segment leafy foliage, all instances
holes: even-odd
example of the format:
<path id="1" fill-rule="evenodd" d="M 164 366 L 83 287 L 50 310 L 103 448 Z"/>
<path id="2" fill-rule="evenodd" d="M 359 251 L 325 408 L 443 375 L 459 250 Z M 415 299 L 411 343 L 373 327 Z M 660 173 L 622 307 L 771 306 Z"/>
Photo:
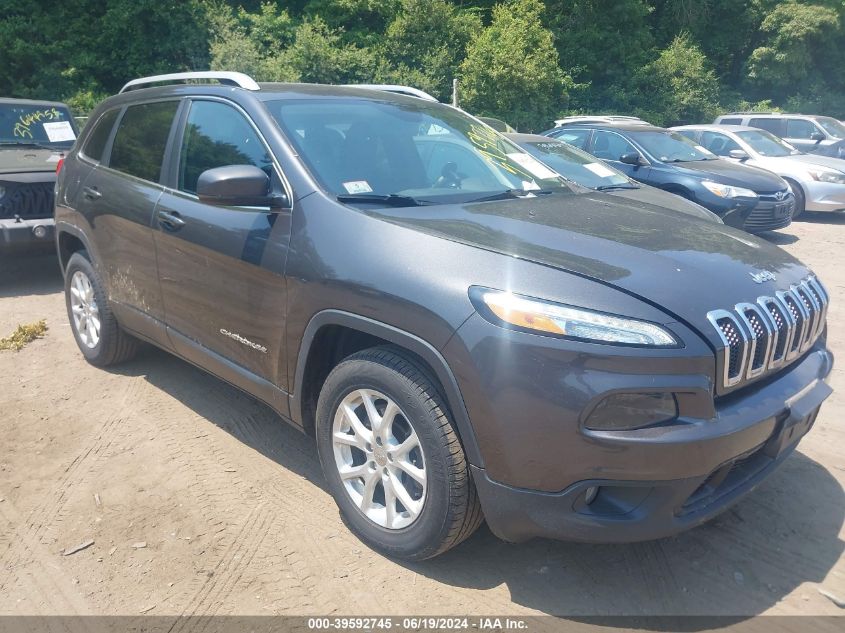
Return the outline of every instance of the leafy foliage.
<path id="1" fill-rule="evenodd" d="M 469 45 L 466 58 L 460 66 L 462 103 L 467 109 L 478 114 L 508 118 L 513 126 L 520 128 L 539 128 L 546 122 L 549 113 L 565 101 L 567 85 L 571 85 L 571 80 L 560 71 L 552 33 L 542 26 L 543 4 L 538 0 L 512 0 L 494 7 L 491 25 L 479 33 Z"/>
<path id="2" fill-rule="evenodd" d="M 133 77 L 166 72 L 209 68 L 245 71 L 260 80 L 345 83 L 378 82 L 415 85 L 445 101 L 450 98 L 452 79 L 461 79 L 462 105 L 477 114 L 495 115 L 522 129 L 541 129 L 560 115 L 579 112 L 636 113 L 658 123 L 681 123 L 707 120 L 720 111 L 736 108 L 771 107 L 845 117 L 845 1 L 837 0 L 284 0 L 67 0 L 47 6 L 35 0 L 4 0 L 0 31 L 0 91 L 1 95 L 65 100 L 81 115 Z"/>

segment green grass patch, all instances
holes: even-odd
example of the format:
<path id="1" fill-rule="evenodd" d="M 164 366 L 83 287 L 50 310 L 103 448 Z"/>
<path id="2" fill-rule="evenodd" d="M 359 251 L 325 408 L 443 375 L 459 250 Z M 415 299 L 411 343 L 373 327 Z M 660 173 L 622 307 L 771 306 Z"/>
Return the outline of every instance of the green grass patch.
<path id="1" fill-rule="evenodd" d="M 19 351 L 25 346 L 37 338 L 42 338 L 48 329 L 45 320 L 41 320 L 35 323 L 24 325 L 18 325 L 17 329 L 8 337 L 0 339 L 0 351 L 10 350 Z"/>

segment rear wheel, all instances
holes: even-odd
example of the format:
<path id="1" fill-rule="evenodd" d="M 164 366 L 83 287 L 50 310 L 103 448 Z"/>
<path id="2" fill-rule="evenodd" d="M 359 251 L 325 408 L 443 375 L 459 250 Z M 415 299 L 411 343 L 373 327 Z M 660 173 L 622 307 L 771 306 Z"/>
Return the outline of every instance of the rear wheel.
<path id="1" fill-rule="evenodd" d="M 347 524 L 366 544 L 387 555 L 408 560 L 421 560 L 435 556 L 458 544 L 474 532 L 483 519 L 463 449 L 439 393 L 424 372 L 400 350 L 392 347 L 379 347 L 354 354 L 336 366 L 327 379 L 320 394 L 317 412 L 317 440 L 320 459 L 331 491 Z"/>
<path id="2" fill-rule="evenodd" d="M 69 259 L 65 275 L 65 292 L 67 308 L 70 324 L 79 349 L 89 362 L 98 366 L 105 366 L 129 360 L 136 353 L 139 342 L 121 329 L 110 309 L 102 283 L 84 250 L 73 254 Z"/>
<path id="3" fill-rule="evenodd" d="M 802 215 L 805 211 L 806 201 L 805 195 L 803 189 L 800 184 L 792 180 L 786 179 L 792 190 L 795 197 L 795 203 L 792 218 L 796 219 Z"/>

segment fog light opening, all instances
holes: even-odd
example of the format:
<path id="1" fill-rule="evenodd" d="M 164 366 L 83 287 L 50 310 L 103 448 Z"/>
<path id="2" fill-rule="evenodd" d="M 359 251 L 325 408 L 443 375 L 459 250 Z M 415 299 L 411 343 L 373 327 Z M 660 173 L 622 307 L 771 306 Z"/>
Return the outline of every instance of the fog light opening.
<path id="1" fill-rule="evenodd" d="M 585 494 L 584 500 L 586 505 L 590 505 L 596 498 L 598 494 L 599 487 L 595 486 L 592 486 L 586 489 Z"/>
<path id="2" fill-rule="evenodd" d="M 47 230 L 45 226 L 41 225 L 38 225 L 33 228 L 33 233 L 36 238 L 40 239 L 44 239 L 47 234 Z"/>

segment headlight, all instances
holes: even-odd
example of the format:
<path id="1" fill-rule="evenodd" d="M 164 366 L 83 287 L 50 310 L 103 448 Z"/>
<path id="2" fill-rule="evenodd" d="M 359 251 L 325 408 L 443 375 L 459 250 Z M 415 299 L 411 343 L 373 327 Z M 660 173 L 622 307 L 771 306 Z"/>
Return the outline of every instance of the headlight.
<path id="1" fill-rule="evenodd" d="M 723 198 L 748 197 L 756 198 L 757 194 L 753 191 L 745 188 L 722 184 L 707 180 L 705 180 L 700 183 L 713 194 Z"/>
<path id="2" fill-rule="evenodd" d="M 839 184 L 845 184 L 845 174 L 834 170 L 815 170 L 807 172 L 816 181 Z"/>
<path id="3" fill-rule="evenodd" d="M 575 338 L 593 342 L 637 345 L 653 347 L 678 347 L 678 341 L 665 329 L 652 323 L 524 297 L 501 291 L 479 289 L 475 296 L 501 324 L 538 333 Z"/>

